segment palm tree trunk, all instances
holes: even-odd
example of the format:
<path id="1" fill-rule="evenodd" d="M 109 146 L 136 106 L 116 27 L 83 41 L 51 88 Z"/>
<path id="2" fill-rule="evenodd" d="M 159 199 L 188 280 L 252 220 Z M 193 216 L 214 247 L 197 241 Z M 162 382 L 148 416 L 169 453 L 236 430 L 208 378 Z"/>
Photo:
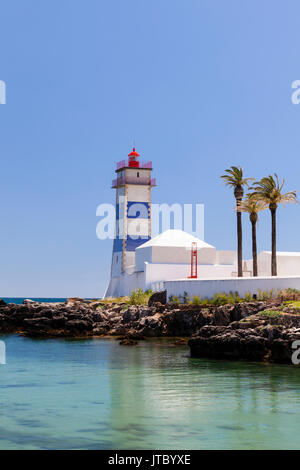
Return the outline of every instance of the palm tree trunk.
<path id="1" fill-rule="evenodd" d="M 238 265 L 238 277 L 243 277 L 242 262 L 242 213 L 239 211 L 237 211 L 237 237 L 238 247 L 237 251 Z M 237 199 L 237 206 L 239 202 Z"/>
<path id="2" fill-rule="evenodd" d="M 257 258 L 257 251 L 256 232 L 256 221 L 253 221 L 252 224 L 252 249 L 253 267 L 253 276 L 256 277 L 257 277 L 258 273 Z"/>
<path id="3" fill-rule="evenodd" d="M 271 213 L 272 227 L 272 255 L 271 268 L 271 272 L 272 276 L 277 276 L 277 266 L 276 247 L 276 209 L 270 209 Z"/>

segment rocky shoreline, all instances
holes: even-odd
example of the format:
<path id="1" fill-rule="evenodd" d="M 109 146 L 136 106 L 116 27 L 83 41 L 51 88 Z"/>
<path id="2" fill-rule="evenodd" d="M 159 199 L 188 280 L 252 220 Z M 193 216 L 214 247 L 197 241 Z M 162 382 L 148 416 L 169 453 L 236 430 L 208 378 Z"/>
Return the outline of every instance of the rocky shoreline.
<path id="1" fill-rule="evenodd" d="M 198 333 L 191 338 L 188 343 L 190 347 L 192 357 L 228 360 L 244 360 L 248 361 L 292 364 L 292 356 L 294 351 L 293 342 L 298 340 L 300 346 L 300 315 L 281 312 L 276 316 L 276 310 L 272 310 L 269 315 L 262 312 L 248 317 L 238 322 L 233 322 L 227 326 L 215 326 L 207 325 L 200 329 Z"/>
<path id="2" fill-rule="evenodd" d="M 63 303 L 41 303 L 25 300 L 22 305 L 10 304 L 0 301 L 0 334 L 17 334 L 30 337 L 45 338 L 49 337 L 64 338 L 71 337 L 114 336 L 120 340 L 120 344 L 129 345 L 136 344 L 138 340 L 151 337 L 178 337 L 176 344 L 184 344 L 188 342 L 180 338 L 190 338 L 188 343 L 193 357 L 220 359 L 246 360 L 291 363 L 292 342 L 300 338 L 300 315 L 289 310 L 281 313 L 282 305 L 281 300 L 254 301 L 219 306 L 209 305 L 176 305 L 150 301 L 148 306 L 141 306 L 93 301 L 72 298 Z M 264 315 L 265 311 L 272 311 L 272 315 Z"/>
<path id="3" fill-rule="evenodd" d="M 215 306 L 175 305 L 150 302 L 150 306 L 139 306 L 124 304 L 97 302 L 79 299 L 69 299 L 63 303 L 42 303 L 26 300 L 21 304 L 7 304 L 0 300 L 0 333 L 16 333 L 28 336 L 51 337 L 114 336 L 173 337 L 190 337 L 205 325 L 227 326 L 234 321 L 238 321 L 266 308 L 269 302 L 252 302 L 233 305 Z"/>

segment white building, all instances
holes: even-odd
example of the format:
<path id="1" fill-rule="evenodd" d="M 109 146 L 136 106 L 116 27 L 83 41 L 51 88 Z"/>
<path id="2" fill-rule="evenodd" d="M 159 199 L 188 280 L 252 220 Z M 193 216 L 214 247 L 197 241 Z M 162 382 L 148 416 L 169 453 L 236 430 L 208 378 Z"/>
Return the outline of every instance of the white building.
<path id="1" fill-rule="evenodd" d="M 219 279 L 232 277 L 236 271 L 236 251 L 217 251 L 216 248 L 193 236 L 181 230 L 168 230 L 137 247 L 135 251 L 135 263 L 127 267 L 117 276 L 112 276 L 109 287 L 106 293 L 106 297 L 127 295 L 133 290 L 140 287 L 144 290 L 149 289 L 159 290 L 160 282 L 168 280 L 173 280 L 191 277 L 191 249 L 192 243 L 197 243 L 197 266 L 198 278 L 204 278 Z"/>
<path id="2" fill-rule="evenodd" d="M 279 276 L 294 276 L 300 275 L 300 252 L 277 252 L 277 272 Z M 258 254 L 258 275 L 261 277 L 267 276 L 271 276 L 271 251 L 263 251 Z M 252 267 L 253 265 L 252 260 L 245 261 L 248 270 L 251 274 L 253 269 Z"/>
<path id="3" fill-rule="evenodd" d="M 138 160 L 140 156 L 134 149 L 128 156 L 128 160 L 118 163 L 116 171 L 117 177 L 111 186 L 116 189 L 116 237 L 114 241 L 110 282 L 104 297 L 116 297 L 128 295 L 135 289 L 167 290 L 169 295 L 182 295 L 185 291 L 191 296 L 211 297 L 215 292 L 239 292 L 240 296 L 246 292 L 257 293 L 259 289 L 264 290 L 292 287 L 300 288 L 300 253 L 279 252 L 277 258 L 278 276 L 271 278 L 271 252 L 262 251 L 258 256 L 258 278 L 252 278 L 252 260 L 243 261 L 244 278 L 237 278 L 237 266 L 236 251 L 219 251 L 213 246 L 181 230 L 168 230 L 151 239 L 151 188 L 157 184 L 151 177 L 152 162 L 143 163 Z M 195 273 L 197 268 L 197 279 L 193 278 Z M 192 263 L 192 252 L 194 255 Z"/>

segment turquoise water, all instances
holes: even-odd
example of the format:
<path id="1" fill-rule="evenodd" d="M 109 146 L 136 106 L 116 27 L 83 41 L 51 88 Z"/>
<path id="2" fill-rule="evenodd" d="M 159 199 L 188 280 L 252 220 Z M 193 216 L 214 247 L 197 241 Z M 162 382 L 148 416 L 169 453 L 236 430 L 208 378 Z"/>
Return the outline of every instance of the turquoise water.
<path id="1" fill-rule="evenodd" d="M 150 340 L 133 347 L 120 346 L 115 339 L 63 340 L 35 340 L 14 336 L 2 337 L 7 347 L 7 365 L 0 365 L 0 449 L 228 449 L 300 449 L 299 424 L 300 402 L 300 367 L 207 361 L 189 358 L 189 348 L 172 346 L 170 340 Z"/>

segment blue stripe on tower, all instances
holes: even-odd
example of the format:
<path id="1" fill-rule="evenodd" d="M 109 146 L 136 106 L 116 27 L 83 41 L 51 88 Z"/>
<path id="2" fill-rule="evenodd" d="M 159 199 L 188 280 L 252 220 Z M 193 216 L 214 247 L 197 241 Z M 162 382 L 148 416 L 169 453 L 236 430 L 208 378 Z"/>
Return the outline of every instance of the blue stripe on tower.
<path id="1" fill-rule="evenodd" d="M 141 238 L 133 238 L 129 236 L 128 235 L 125 244 L 126 242 L 126 251 L 133 252 L 134 252 L 136 248 L 150 240 L 150 238 L 149 236 Z"/>
<path id="2" fill-rule="evenodd" d="M 116 206 L 116 219 L 119 220 L 120 216 L 120 206 L 118 203 Z"/>
<path id="3" fill-rule="evenodd" d="M 136 219 L 136 218 L 143 219 L 149 219 L 150 217 L 150 204 L 147 202 L 128 201 L 127 206 L 127 218 Z"/>
<path id="4" fill-rule="evenodd" d="M 117 238 L 115 240 L 114 238 L 113 250 L 114 254 L 116 252 L 122 252 L 123 246 L 123 239 Z"/>

